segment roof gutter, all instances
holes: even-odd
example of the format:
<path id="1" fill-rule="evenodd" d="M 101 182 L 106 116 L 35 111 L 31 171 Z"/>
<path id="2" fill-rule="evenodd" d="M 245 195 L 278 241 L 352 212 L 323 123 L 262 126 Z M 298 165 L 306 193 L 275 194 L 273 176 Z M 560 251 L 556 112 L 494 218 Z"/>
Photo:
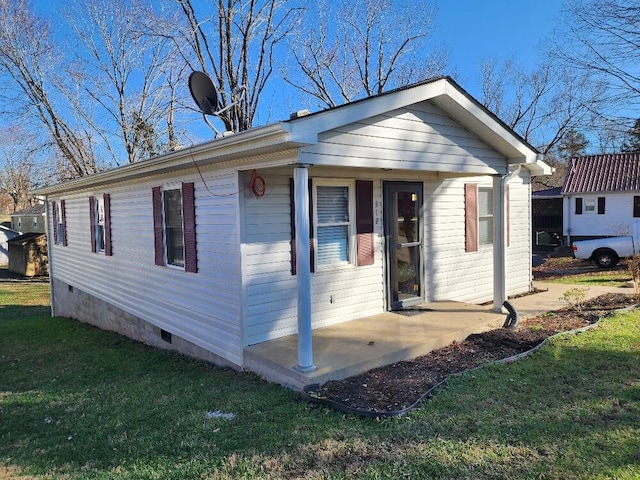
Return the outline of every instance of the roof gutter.
<path id="1" fill-rule="evenodd" d="M 142 161 L 89 175 L 54 185 L 37 189 L 33 193 L 42 198 L 52 194 L 58 194 L 70 191 L 127 180 L 187 168 L 197 162 L 199 166 L 232 162 L 242 158 L 246 158 L 258 153 L 279 152 L 299 146 L 296 142 L 289 142 L 289 126 L 285 122 L 280 122 L 185 148 L 181 150 L 167 153 Z"/>

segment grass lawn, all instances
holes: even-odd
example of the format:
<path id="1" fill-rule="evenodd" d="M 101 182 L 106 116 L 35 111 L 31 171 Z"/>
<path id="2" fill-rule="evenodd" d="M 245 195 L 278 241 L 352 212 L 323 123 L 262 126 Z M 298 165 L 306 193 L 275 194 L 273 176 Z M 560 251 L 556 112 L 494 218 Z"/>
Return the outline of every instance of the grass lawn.
<path id="1" fill-rule="evenodd" d="M 599 327 L 581 335 L 562 337 L 527 359 L 513 364 L 489 367 L 460 378 L 405 417 L 375 421 L 350 417 L 299 402 L 295 393 L 267 383 L 250 374 L 238 373 L 177 355 L 155 350 L 116 335 L 64 318 L 48 318 L 47 285 L 1 283 L 0 288 L 0 479 L 236 479 L 240 478 L 501 479 L 640 479 L 640 311 L 605 319 Z"/>
<path id="2" fill-rule="evenodd" d="M 622 287 L 626 286 L 632 279 L 631 272 L 627 269 L 625 259 L 618 267 L 611 269 L 599 269 L 592 262 L 583 260 L 577 260 L 570 257 L 547 258 L 542 270 L 554 270 L 564 273 L 548 277 L 541 278 L 541 281 L 589 286 L 599 286 Z M 630 288 L 628 293 L 632 293 L 632 288 Z M 534 278 L 536 277 L 534 268 Z"/>

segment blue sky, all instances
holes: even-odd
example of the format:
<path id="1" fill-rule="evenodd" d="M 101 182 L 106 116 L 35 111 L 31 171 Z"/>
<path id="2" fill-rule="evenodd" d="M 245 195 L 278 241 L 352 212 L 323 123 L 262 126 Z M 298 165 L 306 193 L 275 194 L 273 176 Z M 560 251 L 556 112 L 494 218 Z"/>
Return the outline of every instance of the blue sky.
<path id="1" fill-rule="evenodd" d="M 563 0 L 437 0 L 438 13 L 435 19 L 436 26 L 432 33 L 433 44 L 443 45 L 448 52 L 448 70 L 444 73 L 451 74 L 460 85 L 479 100 L 481 96 L 479 81 L 480 65 L 483 59 L 494 57 L 500 61 L 513 58 L 524 65 L 534 65 L 538 63 L 539 44 L 551 33 L 557 24 Z M 275 88 L 270 91 L 265 91 L 255 124 L 260 125 L 288 117 L 288 112 L 303 108 L 297 92 L 290 91 L 286 98 L 281 98 L 282 90 L 278 87 L 280 80 L 272 78 Z M 195 115 L 189 128 L 193 141 L 209 138 L 212 134 L 199 117 Z M 37 9 L 46 14 L 55 16 L 58 8 L 66 3 L 62 0 L 34 0 Z M 214 120 L 217 129 L 221 126 Z M 416 5 L 420 4 L 421 0 L 416 0 Z"/>
<path id="2" fill-rule="evenodd" d="M 563 4 L 562 0 L 439 0 L 438 4 L 439 10 L 436 19 L 437 25 L 433 36 L 434 42 L 445 44 L 449 52 L 449 66 L 457 70 L 456 81 L 473 95 L 479 97 L 477 82 L 482 59 L 492 57 L 502 60 L 513 58 L 524 65 L 538 63 L 538 46 L 553 30 L 558 24 L 561 9 Z"/>

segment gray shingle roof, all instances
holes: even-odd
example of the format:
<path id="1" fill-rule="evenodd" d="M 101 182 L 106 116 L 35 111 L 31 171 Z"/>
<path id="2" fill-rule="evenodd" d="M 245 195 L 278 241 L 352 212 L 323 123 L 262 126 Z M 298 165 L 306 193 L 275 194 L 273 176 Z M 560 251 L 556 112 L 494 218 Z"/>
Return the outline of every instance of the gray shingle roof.
<path id="1" fill-rule="evenodd" d="M 562 193 L 610 192 L 619 191 L 629 191 L 640 190 L 640 153 L 622 153 L 618 154 L 595 155 L 572 158 L 563 187 Z"/>

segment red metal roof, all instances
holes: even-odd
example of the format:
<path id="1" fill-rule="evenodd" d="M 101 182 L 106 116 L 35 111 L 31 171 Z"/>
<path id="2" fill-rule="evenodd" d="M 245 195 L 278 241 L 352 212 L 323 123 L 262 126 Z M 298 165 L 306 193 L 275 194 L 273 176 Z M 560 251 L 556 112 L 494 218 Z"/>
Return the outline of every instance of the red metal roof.
<path id="1" fill-rule="evenodd" d="M 573 193 L 627 191 L 640 190 L 640 153 L 622 153 L 618 154 L 594 155 L 573 158 L 570 163 L 563 188 L 562 193 Z"/>

